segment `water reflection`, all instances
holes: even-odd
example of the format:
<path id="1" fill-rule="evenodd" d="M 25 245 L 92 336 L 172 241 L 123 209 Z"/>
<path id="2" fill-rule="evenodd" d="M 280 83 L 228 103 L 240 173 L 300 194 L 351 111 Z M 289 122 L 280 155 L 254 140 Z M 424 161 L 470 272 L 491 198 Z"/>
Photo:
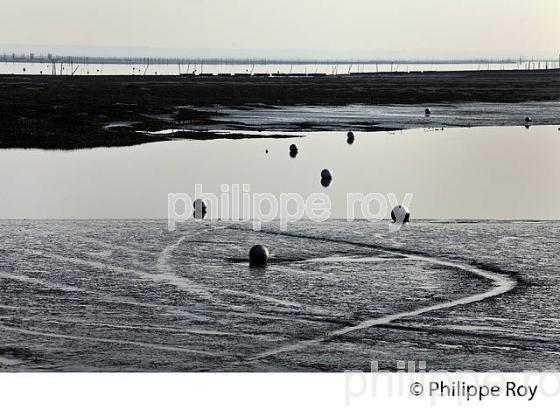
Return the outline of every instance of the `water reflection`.
<path id="1" fill-rule="evenodd" d="M 187 75 L 191 76 L 208 75 L 257 75 L 261 76 L 280 75 L 337 75 L 388 72 L 399 73 L 433 71 L 445 72 L 450 71 L 512 70 L 529 69 L 535 69 L 539 68 L 536 61 L 531 65 L 515 63 L 493 63 L 489 64 L 469 63 L 462 64 L 454 63 L 395 64 L 391 63 L 367 64 L 332 64 L 326 63 L 294 64 L 290 63 L 282 64 L 223 64 L 209 63 L 165 64 L 151 63 L 139 67 L 134 64 L 85 64 L 59 63 L 55 64 L 34 62 L 12 62 L 0 61 L 0 74 L 84 75 Z M 542 68 L 559 68 L 558 60 L 542 62 Z"/>
<path id="2" fill-rule="evenodd" d="M 187 193 L 194 197 L 194 184 L 202 184 L 204 192 L 219 194 L 222 184 L 248 184 L 252 193 L 298 193 L 305 197 L 316 192 L 326 192 L 332 201 L 331 218 L 347 218 L 347 193 L 394 193 L 400 201 L 408 191 L 414 195 L 410 208 L 416 220 L 426 218 L 442 219 L 459 218 L 490 219 L 560 219 L 560 192 L 557 185 L 560 178 L 560 135 L 557 126 L 512 127 L 430 130 L 421 129 L 399 132 L 355 133 L 360 140 L 360 150 L 347 150 L 346 132 L 311 132 L 304 138 L 161 142 L 125 148 L 105 148 L 67 152 L 32 150 L 0 150 L 0 218 L 166 218 L 168 193 Z M 336 184 L 328 185 L 328 191 L 323 191 L 317 180 L 325 166 L 336 171 Z M 299 151 L 296 162 L 285 153 L 290 143 L 297 143 Z"/>

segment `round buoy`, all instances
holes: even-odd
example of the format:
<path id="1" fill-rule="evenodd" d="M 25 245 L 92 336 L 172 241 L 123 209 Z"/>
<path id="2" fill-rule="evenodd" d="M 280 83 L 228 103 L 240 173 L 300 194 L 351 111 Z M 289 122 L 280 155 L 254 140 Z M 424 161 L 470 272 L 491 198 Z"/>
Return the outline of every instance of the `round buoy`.
<path id="1" fill-rule="evenodd" d="M 296 145 L 295 144 L 291 144 L 289 148 L 290 150 L 290 157 L 295 159 L 298 153 L 298 149 Z"/>
<path id="2" fill-rule="evenodd" d="M 269 153 L 268 149 L 265 149 L 265 154 L 268 154 Z"/>
<path id="3" fill-rule="evenodd" d="M 326 188 L 330 186 L 332 182 L 332 179 L 321 179 L 321 185 Z"/>
<path id="4" fill-rule="evenodd" d="M 525 118 L 525 122 L 529 123 L 532 122 L 532 118 L 528 116 Z"/>
<path id="5" fill-rule="evenodd" d="M 206 202 L 202 199 L 198 198 L 193 202 L 194 212 L 194 217 L 197 219 L 202 219 L 206 216 L 207 210 L 207 206 Z"/>
<path id="6" fill-rule="evenodd" d="M 249 254 L 249 260 L 250 266 L 255 267 L 263 267 L 267 265 L 269 258 L 269 251 L 265 246 L 261 245 L 255 245 L 250 249 Z"/>
<path id="7" fill-rule="evenodd" d="M 431 110 L 430 108 L 426 108 L 425 110 L 425 114 L 426 116 L 430 116 L 431 114 Z"/>
<path id="8" fill-rule="evenodd" d="M 405 207 L 401 205 L 398 205 L 393 208 L 391 212 L 391 217 L 394 223 L 408 223 L 410 218 L 410 214 L 409 210 Z"/>
<path id="9" fill-rule="evenodd" d="M 332 177 L 332 172 L 328 169 L 323 169 L 321 172 L 321 178 L 327 180 L 332 180 L 333 176 Z"/>
<path id="10" fill-rule="evenodd" d="M 347 143 L 350 145 L 352 145 L 354 141 L 354 133 L 351 131 L 349 131 L 347 135 Z"/>
<path id="11" fill-rule="evenodd" d="M 347 138 L 349 139 L 353 139 L 354 137 L 354 133 L 351 131 L 350 130 L 347 134 Z"/>

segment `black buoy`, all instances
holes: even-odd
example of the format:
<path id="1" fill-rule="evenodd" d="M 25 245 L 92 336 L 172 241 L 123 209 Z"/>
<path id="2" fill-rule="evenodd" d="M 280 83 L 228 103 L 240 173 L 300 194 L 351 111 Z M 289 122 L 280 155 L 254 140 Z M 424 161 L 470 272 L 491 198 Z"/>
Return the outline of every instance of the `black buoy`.
<path id="1" fill-rule="evenodd" d="M 295 159 L 298 153 L 298 148 L 295 144 L 291 144 L 289 148 L 290 152 L 290 157 Z"/>
<path id="2" fill-rule="evenodd" d="M 321 178 L 324 179 L 328 180 L 332 180 L 333 176 L 332 177 L 332 172 L 328 169 L 323 169 L 321 172 Z"/>
<path id="3" fill-rule="evenodd" d="M 410 219 L 410 214 L 409 210 L 405 206 L 399 205 L 393 208 L 391 212 L 391 219 L 392 219 L 394 223 L 399 223 L 401 224 L 408 223 Z"/>
<path id="4" fill-rule="evenodd" d="M 321 179 L 321 185 L 326 188 L 330 186 L 332 182 L 332 179 Z"/>
<path id="5" fill-rule="evenodd" d="M 198 198 L 200 199 L 196 199 L 193 203 L 194 212 L 193 214 L 195 219 L 202 219 L 206 216 L 207 212 L 207 206 L 206 202 L 202 199 Z"/>
<path id="6" fill-rule="evenodd" d="M 268 149 L 265 149 L 265 154 L 268 154 L 269 153 Z"/>
<path id="7" fill-rule="evenodd" d="M 354 141 L 355 137 L 354 138 L 354 133 L 351 131 L 350 130 L 347 134 L 347 143 L 350 145 L 352 145 Z"/>
<path id="8" fill-rule="evenodd" d="M 431 110 L 430 108 L 426 108 L 425 111 L 425 116 L 430 116 L 431 114 Z"/>
<path id="9" fill-rule="evenodd" d="M 265 246 L 261 245 L 255 245 L 250 249 L 249 254 L 249 262 L 251 267 L 263 267 L 267 265 L 269 258 L 269 251 Z"/>
<path id="10" fill-rule="evenodd" d="M 527 116 L 525 119 L 526 124 L 527 123 L 531 123 L 533 121 L 531 117 Z"/>

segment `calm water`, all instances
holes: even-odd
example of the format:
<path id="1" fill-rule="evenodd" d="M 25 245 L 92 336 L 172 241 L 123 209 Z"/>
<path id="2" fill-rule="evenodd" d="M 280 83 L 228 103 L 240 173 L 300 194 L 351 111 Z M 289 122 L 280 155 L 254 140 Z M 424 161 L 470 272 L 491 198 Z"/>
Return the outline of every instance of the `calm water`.
<path id="1" fill-rule="evenodd" d="M 318 191 L 328 194 L 332 202 L 332 218 L 346 218 L 346 193 L 395 193 L 400 200 L 407 193 L 413 193 L 411 211 L 415 219 L 560 219 L 560 193 L 558 187 L 560 176 L 560 132 L 557 126 L 535 126 L 528 129 L 520 126 L 491 128 L 421 129 L 395 132 L 356 132 L 354 144 L 348 145 L 345 132 L 324 132 L 308 133 L 302 138 L 162 142 L 132 147 L 73 151 L 0 150 L 0 218 L 167 218 L 167 197 L 170 192 L 194 194 L 195 184 L 202 184 L 204 192 L 220 194 L 222 184 L 250 184 L 251 193 L 299 193 L 305 197 Z M 330 168 L 335 176 L 329 189 L 321 186 L 320 173 L 323 168 Z M 289 156 L 289 145 L 296 143 L 300 151 L 295 159 Z"/>
<path id="2" fill-rule="evenodd" d="M 69 75 L 73 73 L 77 75 L 164 75 L 193 74 L 276 74 L 314 74 L 319 73 L 328 75 L 370 72 L 457 71 L 501 70 L 558 68 L 558 61 L 535 63 L 511 63 L 505 64 L 499 63 L 485 64 L 401 64 L 397 63 L 391 64 L 287 64 L 258 65 L 246 64 L 175 64 L 150 64 L 149 66 L 136 64 L 106 64 L 102 65 L 90 64 L 55 64 L 56 75 Z M 36 74 L 53 75 L 53 64 L 41 63 L 22 63 L 0 62 L 0 74 Z"/>

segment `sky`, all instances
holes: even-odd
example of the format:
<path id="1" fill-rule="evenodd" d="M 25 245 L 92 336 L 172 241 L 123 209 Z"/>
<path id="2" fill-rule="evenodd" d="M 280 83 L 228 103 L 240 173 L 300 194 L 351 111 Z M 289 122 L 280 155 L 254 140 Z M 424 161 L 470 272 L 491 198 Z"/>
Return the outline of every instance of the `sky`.
<path id="1" fill-rule="evenodd" d="M 2 11 L 0 15 L 0 52 L 46 52 L 101 55 L 116 54 L 161 56 L 178 55 L 261 57 L 417 57 L 421 58 L 478 57 L 557 56 L 560 51 L 560 0 L 260 0 L 2 0 Z"/>

